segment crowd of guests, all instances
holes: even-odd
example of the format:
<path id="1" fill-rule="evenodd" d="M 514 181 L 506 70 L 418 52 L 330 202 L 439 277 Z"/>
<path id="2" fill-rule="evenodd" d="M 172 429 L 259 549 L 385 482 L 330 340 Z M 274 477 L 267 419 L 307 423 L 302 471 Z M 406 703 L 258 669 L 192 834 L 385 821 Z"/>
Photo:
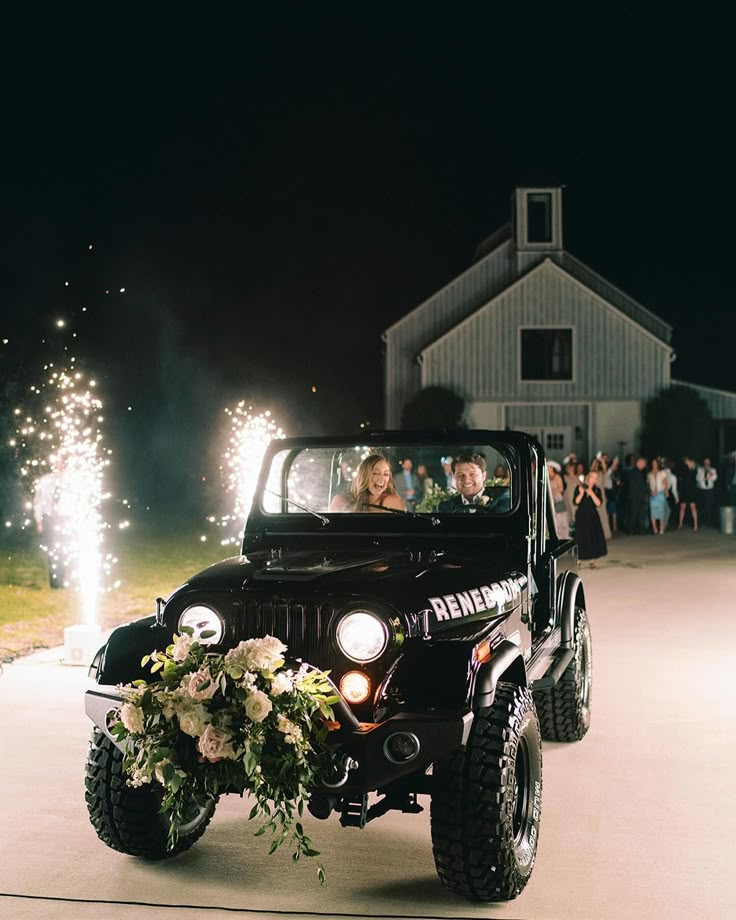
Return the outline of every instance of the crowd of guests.
<path id="1" fill-rule="evenodd" d="M 607 543 L 619 532 L 635 535 L 647 533 L 663 535 L 667 529 L 690 527 L 696 532 L 701 526 L 718 527 L 717 470 L 707 456 L 699 465 L 692 457 L 683 457 L 678 465 L 665 458 L 627 455 L 622 465 L 618 458 L 599 452 L 587 467 L 573 454 L 567 456 L 562 465 L 551 459 L 547 465 L 557 535 L 561 538 L 575 537 L 578 547 L 578 558 L 594 568 L 596 561 L 607 554 Z M 331 510 L 352 511 L 413 510 L 436 484 L 451 497 L 439 505 L 441 510 L 468 510 L 459 507 L 480 502 L 488 508 L 498 503 L 498 510 L 509 510 L 509 470 L 504 466 L 498 466 L 489 480 L 484 457 L 478 454 L 442 458 L 434 480 L 421 462 L 415 469 L 412 459 L 404 458 L 393 475 L 388 459 L 375 453 L 362 461 L 348 493 L 335 495 Z M 729 503 L 736 504 L 736 451 L 727 470 Z M 451 504 L 456 498 L 458 509 Z"/>
<path id="2" fill-rule="evenodd" d="M 717 470 L 707 456 L 699 465 L 692 457 L 685 457 L 677 464 L 666 458 L 647 458 L 629 453 L 621 464 L 619 459 L 599 452 L 587 467 L 573 454 L 567 456 L 562 465 L 553 460 L 547 463 L 558 537 L 574 536 L 578 545 L 579 559 L 595 567 L 595 561 L 607 554 L 607 542 L 619 532 L 636 535 L 647 533 L 662 535 L 666 530 L 689 526 L 696 531 L 702 526 L 718 527 Z"/>

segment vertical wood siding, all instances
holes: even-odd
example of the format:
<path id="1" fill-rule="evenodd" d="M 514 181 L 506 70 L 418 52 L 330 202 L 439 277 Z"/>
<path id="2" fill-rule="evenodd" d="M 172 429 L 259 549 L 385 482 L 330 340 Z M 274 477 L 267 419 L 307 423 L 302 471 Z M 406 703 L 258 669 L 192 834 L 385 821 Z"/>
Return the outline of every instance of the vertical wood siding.
<path id="1" fill-rule="evenodd" d="M 646 399 L 670 383 L 670 348 L 594 295 L 549 262 L 545 262 L 429 347 L 423 353 L 421 385 L 444 385 L 454 388 L 471 400 L 559 402 Z M 564 382 L 520 381 L 520 327 L 571 327 L 573 331 L 573 380 Z"/>
<path id="2" fill-rule="evenodd" d="M 385 333 L 385 421 L 387 428 L 398 427 L 402 409 L 406 402 L 421 387 L 421 371 L 416 359 L 421 351 L 488 301 L 494 294 L 508 285 L 512 279 L 513 266 L 511 262 L 511 242 L 507 240 L 427 301 L 401 319 Z"/>

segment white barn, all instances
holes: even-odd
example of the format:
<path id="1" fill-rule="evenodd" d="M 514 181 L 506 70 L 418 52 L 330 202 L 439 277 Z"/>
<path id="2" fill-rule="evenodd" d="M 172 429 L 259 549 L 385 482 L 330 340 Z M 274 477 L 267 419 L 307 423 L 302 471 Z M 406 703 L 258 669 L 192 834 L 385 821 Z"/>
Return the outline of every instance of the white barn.
<path id="1" fill-rule="evenodd" d="M 404 405 L 421 388 L 436 385 L 450 388 L 466 399 L 468 423 L 474 427 L 519 429 L 536 433 L 551 456 L 560 458 L 572 450 L 583 458 L 600 449 L 611 454 L 636 450 L 643 403 L 676 380 L 671 380 L 671 326 L 590 269 L 563 248 L 561 188 L 518 188 L 512 197 L 512 221 L 488 238 L 478 259 L 464 272 L 385 331 L 385 420 L 387 428 L 399 427 Z M 736 420 L 736 394 L 695 386 L 717 419 Z"/>

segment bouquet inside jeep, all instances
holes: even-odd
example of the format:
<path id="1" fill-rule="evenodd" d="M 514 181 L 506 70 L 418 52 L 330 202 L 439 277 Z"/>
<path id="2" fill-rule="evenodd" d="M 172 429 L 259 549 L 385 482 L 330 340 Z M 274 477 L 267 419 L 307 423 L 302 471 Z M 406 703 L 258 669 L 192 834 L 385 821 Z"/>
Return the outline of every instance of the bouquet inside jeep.
<path id="1" fill-rule="evenodd" d="M 270 853 L 286 842 L 291 848 L 293 859 L 319 856 L 300 821 L 311 790 L 330 770 L 333 758 L 327 739 L 333 716 L 331 706 L 339 700 L 327 674 L 304 665 L 288 669 L 285 660 L 286 646 L 273 636 L 243 641 L 225 654 L 213 654 L 206 645 L 207 632 L 195 639 L 192 630 L 183 626 L 165 651 L 156 651 L 142 659 L 159 678 L 151 682 L 138 680 L 120 687 L 124 701 L 110 718 L 109 730 L 124 749 L 123 769 L 130 787 L 157 783 L 161 789 L 161 810 L 169 818 L 168 845 L 172 850 L 194 804 L 215 800 L 222 793 L 249 793 L 255 801 L 248 818 L 261 820 L 255 835 L 271 832 Z M 319 879 L 324 882 L 324 868 L 318 863 Z"/>

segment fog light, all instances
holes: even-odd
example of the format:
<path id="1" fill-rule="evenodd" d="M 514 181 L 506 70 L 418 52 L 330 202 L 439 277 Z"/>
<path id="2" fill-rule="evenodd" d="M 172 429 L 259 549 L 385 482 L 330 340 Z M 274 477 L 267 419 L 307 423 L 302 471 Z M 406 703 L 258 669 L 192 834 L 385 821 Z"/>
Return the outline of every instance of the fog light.
<path id="1" fill-rule="evenodd" d="M 420 742 L 415 734 L 408 732 L 398 732 L 390 735 L 384 743 L 383 748 L 385 756 L 392 762 L 398 764 L 403 764 L 415 759 L 420 750 Z"/>
<path id="2" fill-rule="evenodd" d="M 369 698 L 371 687 L 369 678 L 361 672 L 352 671 L 345 674 L 340 681 L 339 687 L 342 694 L 348 703 L 357 704 L 362 702 Z"/>

